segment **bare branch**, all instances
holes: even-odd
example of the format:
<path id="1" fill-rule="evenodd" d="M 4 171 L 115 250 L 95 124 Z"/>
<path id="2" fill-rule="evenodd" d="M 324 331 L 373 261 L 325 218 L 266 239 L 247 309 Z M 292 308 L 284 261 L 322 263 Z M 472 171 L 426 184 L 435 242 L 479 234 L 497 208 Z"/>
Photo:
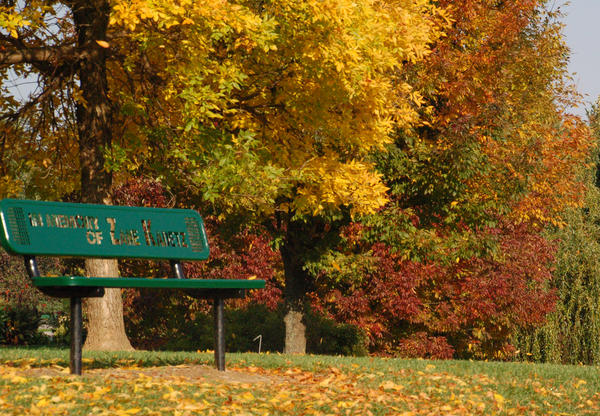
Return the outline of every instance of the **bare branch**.
<path id="1" fill-rule="evenodd" d="M 28 101 L 23 104 L 20 108 L 13 112 L 6 113 L 0 116 L 0 121 L 8 120 L 13 121 L 17 120 L 30 110 L 49 96 L 51 95 L 54 90 L 58 89 L 63 81 L 59 78 L 49 79 L 49 83 L 40 94 Z"/>

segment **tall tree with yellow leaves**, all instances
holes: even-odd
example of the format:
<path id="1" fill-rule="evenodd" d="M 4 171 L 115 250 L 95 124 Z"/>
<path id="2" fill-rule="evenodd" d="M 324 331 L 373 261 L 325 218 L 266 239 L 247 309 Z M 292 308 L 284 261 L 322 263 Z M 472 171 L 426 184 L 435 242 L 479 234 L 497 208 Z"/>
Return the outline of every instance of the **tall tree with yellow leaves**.
<path id="1" fill-rule="evenodd" d="M 219 1 L 208 4 L 190 1 L 139 1 L 117 2 L 111 21 L 116 28 L 132 32 L 136 47 L 126 60 L 132 63 L 122 74 L 122 94 L 134 116 L 123 122 L 122 141 L 113 143 L 111 163 L 115 169 L 137 171 L 151 169 L 187 190 L 189 195 L 198 195 L 204 204 L 212 204 L 224 216 L 243 215 L 266 224 L 281 254 L 285 270 L 286 332 L 286 352 L 302 354 L 305 350 L 304 318 L 305 296 L 312 279 L 306 268 L 307 261 L 319 255 L 337 233 L 337 225 L 356 215 L 375 212 L 387 202 L 386 188 L 369 160 L 369 154 L 390 142 L 391 131 L 413 125 L 420 96 L 401 76 L 406 65 L 419 61 L 429 53 L 428 44 L 438 36 L 441 12 L 426 0 L 370 1 Z M 146 88 L 126 82 L 146 73 Z M 150 131 L 139 127 L 153 125 Z"/>

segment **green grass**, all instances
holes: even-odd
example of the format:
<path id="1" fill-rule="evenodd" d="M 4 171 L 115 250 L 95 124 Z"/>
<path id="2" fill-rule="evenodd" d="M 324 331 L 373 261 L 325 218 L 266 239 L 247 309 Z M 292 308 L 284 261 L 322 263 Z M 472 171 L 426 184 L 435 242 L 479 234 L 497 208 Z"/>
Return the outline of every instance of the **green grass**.
<path id="1" fill-rule="evenodd" d="M 45 348 L 0 348 L 0 414 L 200 414 L 382 414 L 477 414 L 600 415 L 600 369 L 596 367 L 519 363 L 411 360 L 364 357 L 290 356 L 279 354 L 227 354 L 227 368 L 252 376 L 259 376 L 272 381 L 265 383 L 234 383 L 221 380 L 201 380 L 165 375 L 151 377 L 138 373 L 140 368 L 160 366 L 177 366 L 199 364 L 213 365 L 212 353 L 168 352 L 84 353 L 84 377 L 74 377 L 67 374 L 68 350 Z M 64 368 L 65 374 L 37 376 L 28 369 L 38 367 Z M 132 369 L 129 376 L 110 377 L 111 372 L 97 373 L 92 369 L 117 369 Z"/>

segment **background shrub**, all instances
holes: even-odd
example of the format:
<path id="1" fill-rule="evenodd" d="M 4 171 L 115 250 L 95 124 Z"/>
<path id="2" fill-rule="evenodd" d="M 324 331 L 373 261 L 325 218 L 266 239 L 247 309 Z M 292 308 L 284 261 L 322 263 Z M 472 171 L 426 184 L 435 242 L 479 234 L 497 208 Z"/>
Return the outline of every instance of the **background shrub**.
<path id="1" fill-rule="evenodd" d="M 37 344 L 39 340 L 38 329 L 40 322 L 41 315 L 36 308 L 19 305 L 4 305 L 0 317 L 0 340 L 2 344 L 9 345 L 28 345 Z"/>
<path id="2" fill-rule="evenodd" d="M 322 315 L 313 312 L 307 314 L 306 320 L 307 334 L 307 352 L 316 354 L 333 355 L 341 355 L 364 356 L 368 354 L 367 341 L 366 337 L 363 332 L 357 326 L 349 324 L 340 324 Z"/>
<path id="3" fill-rule="evenodd" d="M 48 323 L 53 326 L 52 317 L 67 313 L 67 304 L 63 299 L 52 298 L 45 295 L 32 285 L 24 266 L 22 257 L 9 255 L 0 247 L 0 344 L 19 345 L 47 344 L 51 341 L 38 332 L 42 314 L 47 315 Z M 47 275 L 60 274 L 61 266 L 59 259 L 39 258 L 38 264 L 43 273 Z"/>
<path id="4" fill-rule="evenodd" d="M 133 346 L 138 349 L 194 351 L 199 350 L 212 350 L 214 346 L 214 324 L 212 310 L 208 303 L 189 298 L 180 292 L 159 291 L 141 291 L 135 302 L 130 302 L 129 308 L 126 312 L 126 329 Z M 282 352 L 284 348 L 285 332 L 282 307 L 272 309 L 262 304 L 248 304 L 242 307 L 230 307 L 225 310 L 226 351 L 235 352 L 258 351 L 259 343 L 257 336 L 262 336 L 261 351 Z M 307 333 L 307 352 L 315 354 L 344 355 L 363 355 L 367 353 L 366 338 L 360 329 L 355 326 L 347 324 L 339 324 L 314 311 L 306 316 Z M 128 298 L 133 299 L 130 292 Z"/>
<path id="5" fill-rule="evenodd" d="M 600 189 L 591 185 L 588 191 L 584 208 L 571 209 L 565 216 L 567 223 L 565 227 L 556 230 L 553 237 L 559 241 L 554 278 L 552 284 L 557 291 L 558 299 L 555 310 L 550 314 L 545 325 L 519 331 L 514 335 L 514 344 L 519 352 L 517 358 L 521 360 L 570 364 L 600 364 Z"/>

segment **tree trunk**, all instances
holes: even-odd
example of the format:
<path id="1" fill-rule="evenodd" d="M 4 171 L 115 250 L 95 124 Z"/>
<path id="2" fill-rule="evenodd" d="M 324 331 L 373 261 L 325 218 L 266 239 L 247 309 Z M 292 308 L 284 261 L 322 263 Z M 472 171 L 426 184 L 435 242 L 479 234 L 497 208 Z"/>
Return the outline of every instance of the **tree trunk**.
<path id="1" fill-rule="evenodd" d="M 112 107 L 108 94 L 108 86 L 106 72 L 106 51 L 96 41 L 105 40 L 110 12 L 109 2 L 105 0 L 73 0 L 71 4 L 77 36 L 77 47 L 88 52 L 87 57 L 80 62 L 78 73 L 83 100 L 77 103 L 76 113 L 78 130 L 81 178 L 81 201 L 89 203 L 111 204 L 110 194 L 112 183 L 112 176 L 105 168 L 104 151 L 110 147 L 112 139 Z M 88 335 L 84 348 L 91 350 L 132 350 L 124 330 L 122 301 L 120 289 L 107 289 L 103 298 L 87 299 L 84 303 L 84 311 L 88 320 Z M 96 259 L 86 261 L 86 272 L 88 276 L 107 277 L 118 277 L 117 260 L 106 260 Z"/>
<path id="2" fill-rule="evenodd" d="M 284 318 L 285 328 L 285 348 L 284 352 L 287 354 L 306 354 L 306 327 L 302 321 L 304 316 L 303 312 L 291 309 L 288 310 Z"/>
<path id="3" fill-rule="evenodd" d="M 102 298 L 86 298 L 83 303 L 88 319 L 88 329 L 84 348 L 90 350 L 120 351 L 133 349 L 125 333 L 123 317 L 123 306 L 121 294 L 121 289 L 107 288 L 105 294 Z M 86 270 L 92 276 L 118 276 L 118 264 L 117 260 L 96 259 L 86 259 Z"/>
<path id="4" fill-rule="evenodd" d="M 291 354 L 306 354 L 306 327 L 303 322 L 305 313 L 306 295 L 310 280 L 310 276 L 304 268 L 304 261 L 310 248 L 307 244 L 307 237 L 310 242 L 310 236 L 304 224 L 298 221 L 292 221 L 288 225 L 284 242 L 280 249 L 284 266 L 285 286 L 284 295 L 286 314 L 284 319 L 285 327 L 285 345 L 284 352 Z"/>

